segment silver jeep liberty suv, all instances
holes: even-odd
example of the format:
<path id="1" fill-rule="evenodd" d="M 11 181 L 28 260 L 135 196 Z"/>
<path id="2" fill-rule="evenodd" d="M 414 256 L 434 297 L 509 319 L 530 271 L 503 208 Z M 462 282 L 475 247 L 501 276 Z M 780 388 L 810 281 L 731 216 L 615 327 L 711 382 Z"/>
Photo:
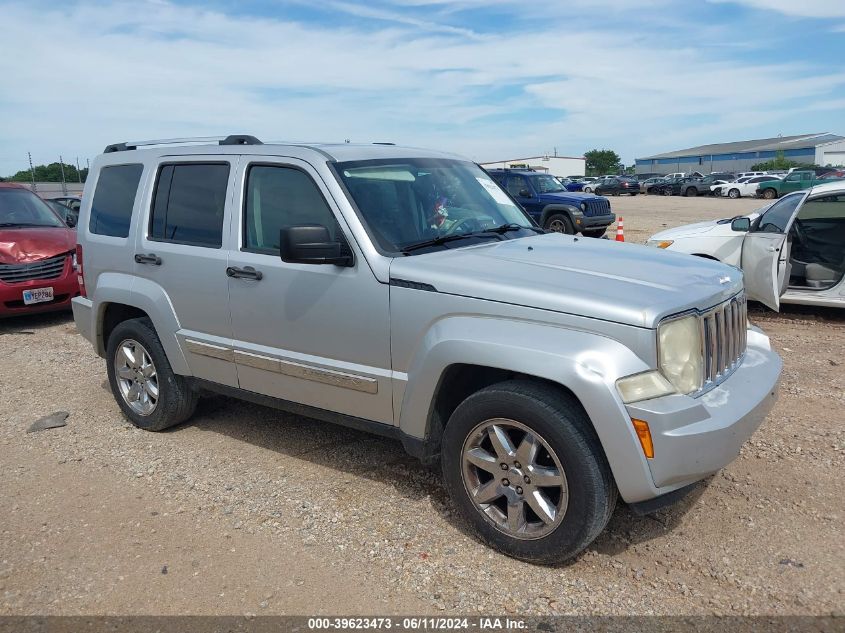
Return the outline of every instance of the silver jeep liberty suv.
<path id="1" fill-rule="evenodd" d="M 95 160 L 85 189 L 78 227 L 78 259 L 83 296 L 72 300 L 76 326 L 105 359 L 109 382 L 120 409 L 138 427 L 156 432 L 189 419 L 202 393 L 217 392 L 398 439 L 426 464 L 438 464 L 455 507 L 484 541 L 511 556 L 548 565 L 574 556 L 587 547 L 606 526 L 619 496 L 639 514 L 678 500 L 693 484 L 729 463 L 772 407 L 782 364 L 765 335 L 748 324 L 741 271 L 715 262 L 611 241 L 545 233 L 483 169 L 462 157 L 386 144 L 352 145 L 263 144 L 251 136 L 112 144 Z"/>

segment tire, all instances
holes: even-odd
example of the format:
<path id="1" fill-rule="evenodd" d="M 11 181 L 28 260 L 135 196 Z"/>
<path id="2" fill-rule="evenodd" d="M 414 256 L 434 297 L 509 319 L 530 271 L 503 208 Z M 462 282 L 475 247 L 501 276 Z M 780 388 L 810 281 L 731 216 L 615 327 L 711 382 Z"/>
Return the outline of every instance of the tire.
<path id="1" fill-rule="evenodd" d="M 738 189 L 734 188 L 733 188 L 728 191 L 728 197 L 732 199 L 737 199 L 741 197 L 741 195 Z"/>
<path id="2" fill-rule="evenodd" d="M 639 192 L 631 192 L 630 194 L 632 197 L 637 196 Z"/>
<path id="3" fill-rule="evenodd" d="M 573 397 L 550 386 L 525 380 L 513 380 L 493 385 L 477 392 L 460 404 L 452 415 L 444 431 L 441 454 L 441 463 L 445 486 L 459 512 L 484 542 L 509 556 L 534 563 L 549 565 L 563 562 L 580 554 L 605 528 L 615 508 L 618 493 L 601 446 L 583 408 Z M 482 489 L 487 483 L 490 502 L 477 504 L 472 494 L 485 493 Z M 490 440 L 490 436 L 502 437 L 502 430 L 509 444 L 500 444 L 498 453 Z M 544 479 L 551 485 L 534 489 L 540 468 L 544 469 Z M 527 436 L 533 437 L 536 452 L 525 450 L 526 443 L 522 441 Z M 548 508 L 545 522 L 532 507 Z M 512 523 L 508 523 L 507 498 L 513 503 Z M 471 462 L 464 457 L 471 454 L 479 461 Z M 531 465 L 520 463 L 529 456 Z M 500 469 L 503 462 L 509 470 Z"/>
<path id="4" fill-rule="evenodd" d="M 174 373 L 152 323 L 147 317 L 125 321 L 117 325 L 110 335 L 107 344 L 107 372 L 112 393 L 124 415 L 137 427 L 149 431 L 161 431 L 187 420 L 194 413 L 198 400 L 198 394 L 191 387 L 187 379 Z M 153 400 L 152 392 L 158 393 L 152 408 L 144 405 Z M 132 400 L 131 392 L 134 383 L 137 400 Z M 145 359 L 150 361 L 152 368 L 148 365 L 144 366 Z M 135 364 L 130 361 L 130 356 L 134 356 Z M 127 356 L 126 351 L 133 352 Z"/>
<path id="5" fill-rule="evenodd" d="M 544 228 L 548 231 L 573 235 L 575 232 L 574 227 L 569 217 L 564 214 L 558 213 L 553 213 L 546 220 Z"/>
<path id="6" fill-rule="evenodd" d="M 583 188 L 583 192 L 586 193 L 592 193 L 593 191 L 593 189 L 592 188 L 587 186 Z"/>
<path id="7" fill-rule="evenodd" d="M 778 197 L 776 190 L 771 188 L 767 188 L 763 190 L 762 195 L 763 198 L 768 200 L 775 199 Z"/>
<path id="8" fill-rule="evenodd" d="M 599 229 L 587 230 L 583 230 L 582 233 L 585 237 L 596 238 L 600 238 L 604 235 L 606 231 L 606 227 Z"/>
<path id="9" fill-rule="evenodd" d="M 661 194 L 665 196 L 672 196 L 673 192 L 671 187 L 667 187 L 661 190 Z"/>
<path id="10" fill-rule="evenodd" d="M 694 187 L 690 187 L 686 189 L 685 194 L 686 197 L 693 197 L 697 196 L 698 192 L 696 188 Z"/>

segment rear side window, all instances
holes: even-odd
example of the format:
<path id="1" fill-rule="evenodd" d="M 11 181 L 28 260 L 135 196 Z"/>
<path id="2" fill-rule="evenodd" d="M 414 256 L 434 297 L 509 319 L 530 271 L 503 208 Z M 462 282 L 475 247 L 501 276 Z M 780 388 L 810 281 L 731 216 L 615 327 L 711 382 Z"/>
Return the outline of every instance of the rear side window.
<path id="1" fill-rule="evenodd" d="M 128 164 L 101 168 L 91 206 L 89 225 L 89 231 L 94 234 L 124 238 L 128 236 L 133 207 L 143 168 L 141 164 Z"/>
<path id="2" fill-rule="evenodd" d="M 280 228 L 304 224 L 320 224 L 328 228 L 332 238 L 338 235 L 338 228 L 334 216 L 316 185 L 307 174 L 295 168 L 259 165 L 249 167 L 245 205 L 244 246 L 246 250 L 271 253 L 279 253 Z"/>
<path id="3" fill-rule="evenodd" d="M 222 230 L 229 171 L 229 164 L 187 163 L 162 165 L 157 181 L 150 222 L 150 239 L 198 246 L 219 248 L 222 243 Z"/>

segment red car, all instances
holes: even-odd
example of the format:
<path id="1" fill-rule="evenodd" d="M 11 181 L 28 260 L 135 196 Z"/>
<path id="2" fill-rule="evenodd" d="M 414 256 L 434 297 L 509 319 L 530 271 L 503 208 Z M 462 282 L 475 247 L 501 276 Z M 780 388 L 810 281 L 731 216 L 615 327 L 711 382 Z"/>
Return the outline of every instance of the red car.
<path id="1" fill-rule="evenodd" d="M 71 308 L 71 299 L 80 294 L 76 261 L 76 235 L 44 201 L 25 187 L 11 183 L 0 183 L 0 317 L 13 316 Z"/>

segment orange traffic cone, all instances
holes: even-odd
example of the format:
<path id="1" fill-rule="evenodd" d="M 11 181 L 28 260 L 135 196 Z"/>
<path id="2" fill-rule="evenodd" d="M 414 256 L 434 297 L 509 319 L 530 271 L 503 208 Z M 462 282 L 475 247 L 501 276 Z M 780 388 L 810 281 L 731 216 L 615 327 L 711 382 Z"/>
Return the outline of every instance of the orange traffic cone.
<path id="1" fill-rule="evenodd" d="M 615 241 L 620 242 L 625 242 L 624 233 L 624 222 L 622 217 L 620 215 L 618 222 L 617 231 Z"/>

